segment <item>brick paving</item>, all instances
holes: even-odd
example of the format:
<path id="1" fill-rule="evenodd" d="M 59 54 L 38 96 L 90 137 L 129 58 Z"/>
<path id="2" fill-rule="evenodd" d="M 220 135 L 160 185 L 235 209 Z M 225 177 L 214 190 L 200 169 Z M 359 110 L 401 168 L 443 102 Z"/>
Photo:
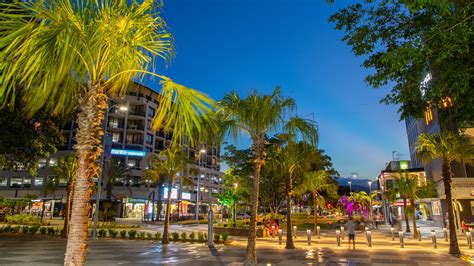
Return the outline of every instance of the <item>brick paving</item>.
<path id="1" fill-rule="evenodd" d="M 405 248 L 400 248 L 398 242 L 394 241 L 381 235 L 374 235 L 374 247 L 368 248 L 363 234 L 358 234 L 356 250 L 348 249 L 346 238 L 339 248 L 336 244 L 334 235 L 328 234 L 319 239 L 315 239 L 311 246 L 308 246 L 305 238 L 301 235 L 295 240 L 296 250 L 284 250 L 284 243 L 279 246 L 277 238 L 270 238 L 258 241 L 257 256 L 261 265 L 444 265 L 470 265 L 467 261 L 447 255 L 447 244 L 441 242 L 438 249 L 433 249 L 427 240 L 420 242 L 407 238 Z M 100 239 L 89 241 L 89 246 L 86 265 L 148 265 L 152 264 L 167 265 L 190 265 L 194 266 L 205 265 L 241 265 L 244 258 L 246 241 L 242 239 L 235 241 L 230 245 L 217 245 L 213 248 L 208 248 L 206 244 L 188 243 L 173 243 L 167 246 L 163 246 L 155 241 L 140 240 Z M 0 265 L 62 265 L 66 240 L 47 236 L 0 235 Z"/>

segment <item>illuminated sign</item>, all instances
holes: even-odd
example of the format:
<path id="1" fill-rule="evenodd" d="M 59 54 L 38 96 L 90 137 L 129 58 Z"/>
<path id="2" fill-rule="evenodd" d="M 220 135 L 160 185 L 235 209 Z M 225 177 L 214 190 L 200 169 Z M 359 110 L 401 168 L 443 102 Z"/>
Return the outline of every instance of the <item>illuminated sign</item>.
<path id="1" fill-rule="evenodd" d="M 181 197 L 181 199 L 187 200 L 191 200 L 191 193 L 182 192 Z"/>
<path id="2" fill-rule="evenodd" d="M 146 156 L 146 152 L 145 151 L 133 150 L 127 150 L 115 149 L 111 149 L 111 154 L 114 155 L 131 156 L 144 157 Z"/>
<path id="3" fill-rule="evenodd" d="M 400 161 L 400 164 L 399 165 L 401 170 L 407 170 L 409 168 L 409 164 L 408 161 Z"/>
<path id="4" fill-rule="evenodd" d="M 171 192 L 171 199 L 177 199 L 178 191 L 176 188 L 173 188 Z M 168 197 L 168 187 L 164 187 L 163 191 L 163 195 L 164 199 L 167 199 Z"/>

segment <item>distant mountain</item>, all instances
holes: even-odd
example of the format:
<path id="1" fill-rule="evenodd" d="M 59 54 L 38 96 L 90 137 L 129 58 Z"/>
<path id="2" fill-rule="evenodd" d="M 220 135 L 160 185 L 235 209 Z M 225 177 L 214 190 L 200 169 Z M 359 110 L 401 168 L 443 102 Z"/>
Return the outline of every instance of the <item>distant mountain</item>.
<path id="1" fill-rule="evenodd" d="M 349 188 L 348 180 L 349 181 L 351 181 L 352 190 L 353 192 L 364 191 L 369 192 L 368 182 L 372 180 L 372 190 L 374 190 L 378 189 L 377 185 L 377 181 L 369 179 L 356 178 L 352 178 L 340 177 L 335 181 L 337 181 L 340 187 L 345 187 Z"/>

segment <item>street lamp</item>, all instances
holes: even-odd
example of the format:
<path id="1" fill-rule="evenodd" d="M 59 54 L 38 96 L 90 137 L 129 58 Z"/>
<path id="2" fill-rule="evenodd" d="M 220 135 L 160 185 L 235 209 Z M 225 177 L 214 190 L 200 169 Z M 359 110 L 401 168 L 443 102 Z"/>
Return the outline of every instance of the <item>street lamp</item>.
<path id="1" fill-rule="evenodd" d="M 369 213 L 371 219 L 373 215 L 372 214 L 372 202 L 371 189 L 372 181 L 368 181 L 369 192 L 370 202 Z"/>
<path id="2" fill-rule="evenodd" d="M 121 111 L 125 112 L 128 111 L 128 107 L 124 105 L 112 105 L 106 109 L 104 128 L 104 134 L 102 144 L 102 155 L 100 159 L 100 171 L 101 169 L 100 175 L 98 179 L 98 182 L 96 194 L 96 202 L 93 227 L 92 238 L 97 238 L 97 229 L 98 217 L 101 194 L 101 185 L 103 177 L 103 169 L 105 158 L 105 145 L 107 134 L 109 113 L 112 108 L 117 108 Z"/>
<path id="3" fill-rule="evenodd" d="M 204 174 L 199 174 L 198 177 L 197 189 L 196 200 L 196 205 L 195 214 L 196 224 L 198 224 L 199 206 L 199 200 L 200 186 L 200 182 L 201 178 L 204 178 Z M 199 167 L 201 167 L 202 163 L 202 154 L 206 152 L 206 151 L 203 147 L 199 152 Z"/>
<path id="4" fill-rule="evenodd" d="M 348 183 L 350 187 L 350 195 L 352 193 L 352 189 L 351 186 L 352 182 L 350 181 L 348 181 Z"/>

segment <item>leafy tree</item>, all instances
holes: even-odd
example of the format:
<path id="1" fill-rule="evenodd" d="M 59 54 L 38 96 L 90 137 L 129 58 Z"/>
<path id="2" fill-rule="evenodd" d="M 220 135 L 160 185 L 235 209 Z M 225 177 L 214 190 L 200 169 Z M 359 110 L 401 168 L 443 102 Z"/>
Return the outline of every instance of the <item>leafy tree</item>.
<path id="1" fill-rule="evenodd" d="M 59 186 L 58 181 L 59 181 L 57 177 L 55 177 L 51 178 L 47 177 L 41 188 L 41 194 L 43 195 L 41 215 L 41 222 L 43 221 L 45 208 L 46 198 L 47 196 L 57 190 Z"/>
<path id="2" fill-rule="evenodd" d="M 76 170 L 77 172 L 77 163 L 75 155 L 68 155 L 66 156 L 61 156 L 58 160 L 58 164 L 52 168 L 53 171 L 56 175 L 58 179 L 62 179 L 67 181 L 66 191 L 67 193 L 66 204 L 66 208 L 64 214 L 64 225 L 61 234 L 61 238 L 67 238 L 69 227 L 70 215 L 71 201 L 73 192 Z"/>
<path id="3" fill-rule="evenodd" d="M 17 170 L 19 165 L 28 170 L 31 176 L 36 176 L 38 165 L 38 158 L 48 158 L 51 153 L 57 152 L 56 145 L 60 145 L 64 140 L 63 136 L 59 128 L 61 124 L 60 119 L 55 116 L 51 115 L 46 112 L 38 112 L 32 117 L 28 117 L 23 113 L 24 109 L 21 105 L 21 103 L 17 103 L 13 109 L 0 109 L 0 124 L 7 125 L 0 128 L 0 163 L 0 167 L 4 169 Z"/>
<path id="4" fill-rule="evenodd" d="M 325 198 L 323 195 L 324 192 L 331 194 L 337 194 L 337 185 L 333 183 L 329 174 L 329 173 L 324 170 L 320 170 L 318 171 L 314 171 L 308 172 L 303 175 L 303 179 L 301 183 L 297 189 L 297 193 L 303 194 L 309 191 L 313 197 L 314 219 L 314 233 L 316 233 L 318 212 L 318 206 L 325 206 Z"/>
<path id="5" fill-rule="evenodd" d="M 225 206 L 229 209 L 231 209 L 231 213 L 232 217 L 233 227 L 236 227 L 236 205 L 238 201 L 238 195 L 237 193 L 238 185 L 239 184 L 235 183 L 236 184 L 233 188 L 231 187 L 227 187 L 224 191 L 224 192 L 216 196 L 221 204 Z"/>
<path id="6" fill-rule="evenodd" d="M 204 118 L 203 114 L 208 111 L 212 102 L 206 95 L 175 83 L 169 78 L 155 74 L 149 70 L 162 59 L 169 60 L 174 56 L 173 36 L 167 31 L 166 24 L 159 12 L 161 3 L 157 1 L 119 0 L 90 1 L 82 0 L 72 1 L 52 0 L 50 1 L 17 1 L 10 3 L 1 3 L 0 24 L 0 72 L 2 82 L 0 86 L 0 106 L 13 108 L 16 97 L 20 97 L 28 116 L 40 110 L 61 114 L 75 107 L 78 111 L 77 120 L 78 126 L 75 147 L 78 165 L 75 184 L 68 241 L 65 258 L 65 265 L 80 265 L 84 263 L 87 246 L 87 224 L 92 182 L 93 177 L 100 174 L 98 159 L 102 155 L 101 138 L 104 134 L 102 127 L 108 96 L 121 95 L 126 91 L 131 81 L 149 75 L 155 76 L 161 79 L 161 96 L 155 118 L 152 122 L 152 129 L 159 129 L 162 125 L 167 132 L 173 128 L 173 142 L 179 142 L 185 134 L 194 142 L 194 135 L 189 133 L 201 130 L 200 124 Z"/>
<path id="7" fill-rule="evenodd" d="M 375 89 L 387 85 L 394 86 L 382 102 L 400 105 L 401 119 L 410 116 L 420 118 L 426 109 L 433 107 L 439 110 L 442 124 L 448 124 L 452 121 L 457 121 L 461 127 L 472 125 L 474 118 L 474 94 L 472 93 L 474 58 L 472 51 L 474 33 L 472 29 L 474 18 L 474 3 L 470 1 L 455 1 L 451 0 L 433 1 L 417 1 L 413 0 L 403 1 L 392 0 L 372 1 L 366 0 L 364 4 L 357 3 L 340 10 L 330 17 L 329 21 L 335 23 L 335 28 L 344 32 L 343 40 L 351 47 L 355 55 L 365 57 L 363 67 L 375 70 L 366 77 L 366 82 Z M 451 108 L 440 108 L 447 104 L 446 100 L 450 101 Z"/>
<path id="8" fill-rule="evenodd" d="M 460 255 L 460 252 L 457 240 L 454 215 L 453 211 L 451 186 L 452 178 L 452 170 L 451 166 L 454 161 L 462 162 L 464 158 L 470 158 L 474 153 L 474 145 L 472 139 L 465 135 L 449 131 L 445 131 L 440 134 L 422 134 L 418 137 L 417 156 L 427 163 L 439 158 L 442 162 L 442 176 L 447 206 L 450 236 L 450 244 L 449 253 L 453 255 Z"/>
<path id="9" fill-rule="evenodd" d="M 162 244 L 169 244 L 169 230 L 171 207 L 171 200 L 172 188 L 174 187 L 176 179 L 180 180 L 181 185 L 187 185 L 188 178 L 182 173 L 187 172 L 188 168 L 188 164 L 190 163 L 188 156 L 184 153 L 179 145 L 175 144 L 174 145 L 168 146 L 165 150 L 160 152 L 159 156 L 154 155 L 149 158 L 150 162 L 149 170 L 155 173 L 167 177 L 167 181 L 168 185 L 166 217 L 165 219 L 163 235 Z"/>

